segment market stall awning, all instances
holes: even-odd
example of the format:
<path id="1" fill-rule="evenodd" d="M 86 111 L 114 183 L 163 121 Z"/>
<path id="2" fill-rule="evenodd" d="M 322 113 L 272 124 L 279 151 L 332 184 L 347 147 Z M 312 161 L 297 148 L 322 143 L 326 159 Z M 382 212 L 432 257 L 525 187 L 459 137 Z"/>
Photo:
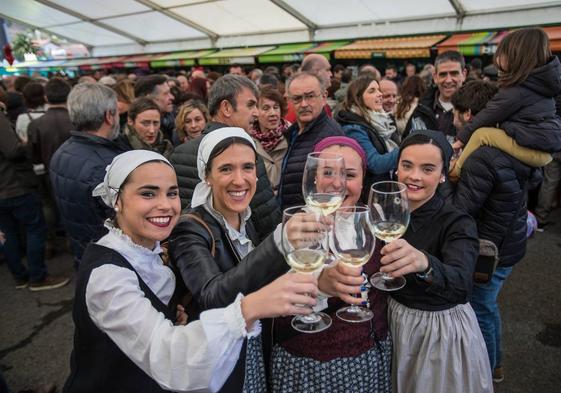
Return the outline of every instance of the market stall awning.
<path id="1" fill-rule="evenodd" d="M 475 33 L 469 33 L 455 34 L 450 37 L 438 45 L 438 53 L 440 53 L 451 50 L 457 51 L 467 56 L 477 56 L 487 54 L 493 54 L 496 50 L 496 48 L 498 41 L 494 39 L 498 36 L 498 32 L 477 32 Z"/>
<path id="2" fill-rule="evenodd" d="M 276 48 L 269 51 L 258 57 L 259 63 L 276 63 L 287 62 L 302 61 L 305 51 L 311 49 L 317 45 L 313 43 L 299 43 L 297 44 L 288 44 L 280 45 Z"/>
<path id="3" fill-rule="evenodd" d="M 132 56 L 123 58 L 122 62 L 115 64 L 116 67 L 123 68 L 150 68 L 150 62 L 162 56 L 162 54 L 141 54 L 143 55 Z"/>
<path id="4" fill-rule="evenodd" d="M 111 68 L 116 65 L 117 65 L 127 57 L 124 56 L 113 56 L 115 57 L 93 58 L 87 58 L 75 59 L 67 61 L 60 65 L 63 68 L 79 68 L 83 70 L 92 70 L 106 68 Z"/>
<path id="5" fill-rule="evenodd" d="M 552 51 L 557 52 L 561 52 L 561 26 L 556 26 L 554 27 L 548 27 L 544 28 L 550 40 L 550 47 Z"/>
<path id="6" fill-rule="evenodd" d="M 262 47 L 239 48 L 229 49 L 225 49 L 209 55 L 199 58 L 198 63 L 202 65 L 216 65 L 239 64 L 255 64 L 255 57 L 275 48 L 274 46 L 264 46 Z"/>
<path id="7" fill-rule="evenodd" d="M 320 54 L 327 58 L 329 61 L 331 58 L 331 53 L 340 48 L 350 43 L 350 41 L 337 41 L 335 42 L 324 42 L 319 44 L 315 47 L 305 51 L 305 55 L 313 53 Z"/>
<path id="8" fill-rule="evenodd" d="M 342 47 L 335 52 L 335 58 L 340 59 L 368 59 L 374 57 L 397 58 L 423 58 L 430 57 L 430 48 L 447 36 L 440 34 L 439 35 L 417 36 L 365 40 L 358 40 L 348 45 Z"/>
<path id="9" fill-rule="evenodd" d="M 201 50 L 197 51 L 192 51 L 178 52 L 167 54 L 157 58 L 149 63 L 152 68 L 174 67 L 179 66 L 190 66 L 194 65 L 197 58 L 203 57 L 215 52 L 215 50 Z"/>
<path id="10" fill-rule="evenodd" d="M 28 65 L 27 67 L 31 69 L 42 70 L 56 70 L 64 67 L 63 65 L 68 61 L 66 60 L 53 60 L 49 61 L 42 61 L 32 64 Z"/>

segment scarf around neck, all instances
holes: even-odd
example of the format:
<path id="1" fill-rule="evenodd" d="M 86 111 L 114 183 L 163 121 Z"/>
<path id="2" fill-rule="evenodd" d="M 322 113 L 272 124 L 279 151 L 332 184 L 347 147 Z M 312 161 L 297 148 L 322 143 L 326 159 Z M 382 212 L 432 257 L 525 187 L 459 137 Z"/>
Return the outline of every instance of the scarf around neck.
<path id="1" fill-rule="evenodd" d="M 273 130 L 261 131 L 259 125 L 257 121 L 254 123 L 253 127 L 250 131 L 250 135 L 260 142 L 265 151 L 270 152 L 282 141 L 284 137 L 283 134 L 290 125 L 291 124 L 282 118 L 278 128 Z"/>
<path id="2" fill-rule="evenodd" d="M 394 133 L 396 129 L 389 114 L 385 112 L 378 112 L 371 110 L 367 111 L 368 116 L 365 120 L 375 129 L 378 134 L 384 141 L 389 152 L 393 151 L 394 149 L 398 148 L 398 144 L 394 141 L 391 138 Z M 358 115 L 363 116 L 357 106 L 353 106 L 352 111 Z"/>
<path id="3" fill-rule="evenodd" d="M 142 139 L 134 127 L 128 124 L 124 128 L 124 133 L 131 146 L 135 150 L 150 150 L 158 152 L 166 157 L 170 156 L 173 150 L 173 146 L 170 141 L 164 138 L 163 134 L 161 130 L 158 132 L 157 137 L 155 143 L 151 145 L 142 140 Z"/>

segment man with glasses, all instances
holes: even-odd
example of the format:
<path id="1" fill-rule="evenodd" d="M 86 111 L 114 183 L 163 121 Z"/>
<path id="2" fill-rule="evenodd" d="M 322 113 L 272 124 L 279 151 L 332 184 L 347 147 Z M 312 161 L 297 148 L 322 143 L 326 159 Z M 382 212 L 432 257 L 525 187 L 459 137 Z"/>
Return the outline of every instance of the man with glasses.
<path id="1" fill-rule="evenodd" d="M 286 132 L 289 145 L 287 153 L 283 161 L 280 185 L 278 196 L 283 210 L 287 207 L 304 204 L 302 193 L 302 176 L 307 156 L 313 149 L 316 143 L 326 137 L 344 134 L 338 123 L 328 116 L 323 108 L 326 102 L 326 94 L 325 87 L 319 77 L 314 74 L 302 72 L 289 79 L 287 83 L 287 97 L 293 106 L 297 116 L 296 121 Z"/>

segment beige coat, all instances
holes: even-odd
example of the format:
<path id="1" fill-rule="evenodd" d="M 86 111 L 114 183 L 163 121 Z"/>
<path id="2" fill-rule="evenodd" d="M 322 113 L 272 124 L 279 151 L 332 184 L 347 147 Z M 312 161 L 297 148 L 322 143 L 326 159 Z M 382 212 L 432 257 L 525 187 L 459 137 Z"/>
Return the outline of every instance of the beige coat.
<path id="1" fill-rule="evenodd" d="M 267 176 L 275 194 L 276 194 L 280 182 L 282 167 L 282 163 L 285 155 L 288 149 L 288 142 L 284 137 L 282 140 L 271 152 L 267 152 L 256 138 L 253 139 L 256 145 L 257 154 L 264 160 Z"/>

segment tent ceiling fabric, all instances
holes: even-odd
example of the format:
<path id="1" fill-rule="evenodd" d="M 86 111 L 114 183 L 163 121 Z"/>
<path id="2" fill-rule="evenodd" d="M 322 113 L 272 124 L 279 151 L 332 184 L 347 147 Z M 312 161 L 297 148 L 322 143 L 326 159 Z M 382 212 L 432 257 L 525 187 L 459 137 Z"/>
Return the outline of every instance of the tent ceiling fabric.
<path id="1" fill-rule="evenodd" d="M 426 0 L 421 3 L 417 0 L 373 1 L 369 0 L 112 0 L 0 0 L 0 16 L 68 38 L 91 47 L 93 56 L 111 56 L 172 51 L 271 45 L 288 43 L 330 41 L 360 38 L 382 37 L 498 29 L 541 24 L 558 24 L 561 13 L 561 0 Z"/>

